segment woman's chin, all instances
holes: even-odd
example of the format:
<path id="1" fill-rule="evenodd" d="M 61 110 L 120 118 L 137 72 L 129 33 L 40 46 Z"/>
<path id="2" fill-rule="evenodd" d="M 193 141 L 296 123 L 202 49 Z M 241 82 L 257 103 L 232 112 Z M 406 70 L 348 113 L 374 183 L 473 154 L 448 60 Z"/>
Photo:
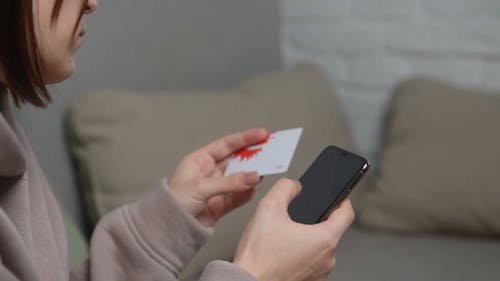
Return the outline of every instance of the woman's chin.
<path id="1" fill-rule="evenodd" d="M 65 62 L 64 65 L 60 65 L 59 67 L 53 67 L 54 71 L 48 71 L 48 75 L 46 75 L 45 82 L 46 80 L 46 84 L 53 84 L 61 82 L 67 79 L 72 76 L 73 73 L 75 72 L 76 66 L 74 59 L 73 58 Z"/>

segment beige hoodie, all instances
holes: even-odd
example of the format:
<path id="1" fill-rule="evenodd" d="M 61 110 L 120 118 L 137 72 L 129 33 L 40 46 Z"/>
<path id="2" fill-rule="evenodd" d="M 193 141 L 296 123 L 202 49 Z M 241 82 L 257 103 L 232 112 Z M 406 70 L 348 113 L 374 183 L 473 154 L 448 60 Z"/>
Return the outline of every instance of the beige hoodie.
<path id="1" fill-rule="evenodd" d="M 134 204 L 126 205 L 105 216 L 97 225 L 91 238 L 89 259 L 77 268 L 71 271 L 68 267 L 68 259 L 66 235 L 58 205 L 20 126 L 15 124 L 9 109 L 6 93 L 0 93 L 0 281 L 21 280 L 31 281 L 94 280 L 119 281 L 136 280 L 177 280 L 179 274 L 210 235 L 210 230 L 203 227 L 191 216 L 184 212 L 169 194 L 163 179 L 142 199 Z M 222 261 L 213 261 L 207 265 L 200 279 L 204 281 L 219 280 L 243 280 L 256 281 L 249 273 L 230 263 Z"/>

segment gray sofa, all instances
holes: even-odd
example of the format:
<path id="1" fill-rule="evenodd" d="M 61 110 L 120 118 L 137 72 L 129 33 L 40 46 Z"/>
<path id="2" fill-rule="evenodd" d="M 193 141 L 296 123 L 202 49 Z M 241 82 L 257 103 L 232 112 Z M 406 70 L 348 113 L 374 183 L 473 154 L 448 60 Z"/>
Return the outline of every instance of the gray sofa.
<path id="1" fill-rule="evenodd" d="M 500 98 L 463 93 L 445 83 L 429 79 L 415 79 L 403 83 L 395 91 L 393 100 L 388 108 L 387 127 L 380 160 L 373 165 L 373 171 L 351 196 L 359 219 L 338 247 L 338 267 L 332 274 L 332 280 L 359 280 L 369 278 L 373 280 L 467 280 L 472 276 L 481 276 L 481 280 L 497 280 L 500 272 L 496 265 L 500 259 L 499 225 L 497 221 L 498 199 L 498 186 L 492 174 L 498 152 L 495 145 L 500 139 L 500 134 L 485 130 L 488 120 L 476 112 L 446 110 L 441 107 L 441 102 L 455 101 L 452 109 L 471 106 L 477 101 L 490 105 L 481 109 L 486 116 L 500 115 L 497 105 Z M 93 222 L 116 206 L 138 199 L 159 178 L 169 174 L 182 156 L 219 136 L 245 128 L 263 126 L 273 130 L 302 126 L 304 132 L 290 169 L 284 176 L 298 179 L 322 148 L 332 144 L 355 150 L 341 104 L 336 97 L 334 87 L 320 68 L 310 64 L 302 64 L 287 70 L 266 72 L 243 81 L 235 87 L 222 91 L 99 91 L 78 99 L 71 107 L 68 117 L 69 145 L 73 153 L 87 209 Z M 279 176 L 265 177 L 251 203 L 226 217 L 216 226 L 214 235 L 182 275 L 187 280 L 195 279 L 207 262 L 213 259 L 231 260 L 241 232 L 259 200 Z M 473 143 L 485 147 L 468 155 L 464 147 Z M 474 132 L 471 141 L 464 135 L 458 141 L 456 132 Z M 471 122 L 469 129 L 466 121 L 479 117 L 485 127 L 477 127 L 478 121 Z M 447 117 L 436 123 L 432 116 L 436 112 Z M 440 144 L 446 142 L 447 149 L 443 153 Z M 421 116 L 423 109 L 432 122 Z M 459 174 L 459 170 L 468 170 L 471 174 Z M 471 180 L 479 185 L 473 187 L 467 182 Z M 466 154 L 468 161 L 459 162 Z M 481 136 L 481 132 L 488 134 L 489 138 Z"/>

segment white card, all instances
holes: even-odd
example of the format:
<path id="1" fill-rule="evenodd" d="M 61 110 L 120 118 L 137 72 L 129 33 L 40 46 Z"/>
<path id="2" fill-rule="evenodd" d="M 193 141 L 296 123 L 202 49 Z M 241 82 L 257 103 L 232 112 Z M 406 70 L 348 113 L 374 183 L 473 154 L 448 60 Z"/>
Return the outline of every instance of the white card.
<path id="1" fill-rule="evenodd" d="M 240 172 L 251 172 L 256 171 L 262 176 L 267 175 L 283 173 L 287 171 L 292 159 L 302 133 L 302 128 L 297 128 L 293 129 L 283 130 L 270 134 L 268 138 L 260 143 L 235 152 L 229 161 L 225 172 L 225 176 L 231 175 Z"/>

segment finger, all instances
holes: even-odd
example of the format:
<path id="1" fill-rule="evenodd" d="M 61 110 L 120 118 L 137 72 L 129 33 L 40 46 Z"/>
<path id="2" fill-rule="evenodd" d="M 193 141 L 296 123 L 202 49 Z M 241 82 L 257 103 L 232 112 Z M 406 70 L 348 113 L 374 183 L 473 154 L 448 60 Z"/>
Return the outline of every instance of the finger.
<path id="1" fill-rule="evenodd" d="M 243 205 L 252 199 L 252 198 L 255 193 L 256 188 L 252 188 L 250 189 L 242 192 L 234 193 L 227 195 L 224 199 L 224 214 L 225 214 Z"/>
<path id="2" fill-rule="evenodd" d="M 281 208 L 287 212 L 288 206 L 290 203 L 296 196 L 300 194 L 301 190 L 301 185 L 298 181 L 285 178 L 281 178 L 270 190 L 263 200 L 268 200 L 274 204 L 277 204 L 279 208 Z"/>
<path id="3" fill-rule="evenodd" d="M 222 160 L 228 157 L 236 151 L 257 143 L 262 140 L 266 138 L 269 134 L 266 129 L 260 128 L 256 128 L 225 136 L 217 140 L 202 148 L 201 150 L 207 152 L 217 162 Z"/>
<path id="4" fill-rule="evenodd" d="M 221 171 L 225 171 L 225 170 L 230 159 L 230 157 L 228 157 L 226 158 L 221 160 L 216 164 L 218 169 Z"/>
<path id="5" fill-rule="evenodd" d="M 355 217 L 355 214 L 351 203 L 349 199 L 347 199 L 340 203 L 337 209 L 333 211 L 324 223 L 337 235 L 341 235 L 346 232 L 349 227 L 352 223 Z"/>
<path id="6" fill-rule="evenodd" d="M 201 186 L 201 191 L 203 196 L 208 199 L 214 196 L 224 194 L 244 191 L 250 189 L 254 187 L 261 181 L 260 177 L 257 172 L 249 172 L 247 173 L 240 173 L 229 176 L 210 179 L 204 180 Z"/>

